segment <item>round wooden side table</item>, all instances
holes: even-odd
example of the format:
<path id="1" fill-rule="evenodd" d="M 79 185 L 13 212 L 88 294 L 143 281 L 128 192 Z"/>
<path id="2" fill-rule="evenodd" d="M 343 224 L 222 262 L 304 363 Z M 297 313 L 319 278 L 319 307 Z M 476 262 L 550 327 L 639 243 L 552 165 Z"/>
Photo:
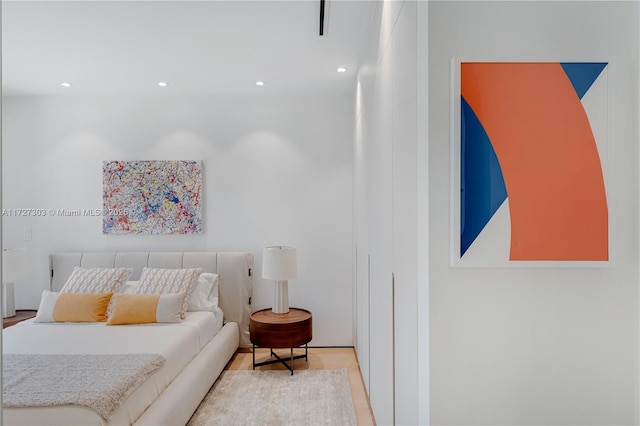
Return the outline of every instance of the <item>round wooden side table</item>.
<path id="1" fill-rule="evenodd" d="M 270 308 L 254 312 L 250 317 L 250 337 L 253 347 L 253 369 L 258 366 L 276 363 L 281 363 L 293 373 L 294 360 L 302 358 L 308 359 L 308 343 L 312 338 L 312 313 L 306 310 L 297 308 L 290 308 L 289 312 L 284 314 L 274 314 Z M 270 355 L 276 359 L 255 363 L 255 357 L 256 347 L 270 348 Z M 291 356 L 287 358 L 282 358 L 273 351 L 274 348 L 291 348 Z M 305 354 L 293 356 L 293 348 L 305 345 Z M 290 360 L 290 364 L 287 364 L 286 360 Z"/>

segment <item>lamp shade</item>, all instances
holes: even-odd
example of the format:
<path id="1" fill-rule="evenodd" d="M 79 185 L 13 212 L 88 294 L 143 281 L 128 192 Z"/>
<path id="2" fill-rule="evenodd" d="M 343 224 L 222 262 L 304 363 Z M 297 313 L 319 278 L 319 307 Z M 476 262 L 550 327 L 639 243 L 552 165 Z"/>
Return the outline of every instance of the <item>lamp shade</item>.
<path id="1" fill-rule="evenodd" d="M 263 278 L 276 281 L 282 281 L 296 278 L 297 274 L 296 247 L 278 246 L 271 246 L 263 248 L 263 257 L 262 274 Z"/>
<path id="2" fill-rule="evenodd" d="M 25 278 L 27 273 L 27 253 L 26 249 L 3 249 L 2 266 L 2 279 L 3 283 L 12 283 Z"/>

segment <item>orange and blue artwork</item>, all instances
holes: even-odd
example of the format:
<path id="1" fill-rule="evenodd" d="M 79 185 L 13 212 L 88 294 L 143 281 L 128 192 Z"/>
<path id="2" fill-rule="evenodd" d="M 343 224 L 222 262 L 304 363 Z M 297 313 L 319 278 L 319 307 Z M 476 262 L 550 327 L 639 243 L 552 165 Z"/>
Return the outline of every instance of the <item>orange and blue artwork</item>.
<path id="1" fill-rule="evenodd" d="M 202 208 L 202 170 L 200 161 L 103 161 L 103 234 L 115 235 L 120 234 L 145 234 L 149 235 L 170 234 L 199 234 L 203 232 Z"/>
<path id="2" fill-rule="evenodd" d="M 608 71 L 606 62 L 461 62 L 460 70 L 459 235 L 459 259 L 476 258 L 488 250 L 502 245 L 506 261 L 609 261 L 609 226 L 606 184 Z M 507 240 L 497 244 L 495 238 Z"/>

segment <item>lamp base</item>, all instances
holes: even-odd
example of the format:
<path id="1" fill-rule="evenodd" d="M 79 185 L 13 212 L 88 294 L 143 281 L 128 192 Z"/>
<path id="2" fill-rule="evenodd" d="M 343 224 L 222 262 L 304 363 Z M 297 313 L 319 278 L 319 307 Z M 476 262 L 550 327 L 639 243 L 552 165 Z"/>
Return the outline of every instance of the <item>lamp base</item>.
<path id="1" fill-rule="evenodd" d="M 7 318 L 12 317 L 16 315 L 15 307 L 14 288 L 14 283 L 3 283 L 3 295 L 2 293 L 3 300 L 3 304 L 2 308 L 3 318 Z"/>
<path id="2" fill-rule="evenodd" d="M 275 281 L 274 284 L 272 311 L 275 314 L 284 314 L 289 312 L 288 295 L 288 280 L 283 280 L 281 281 Z"/>

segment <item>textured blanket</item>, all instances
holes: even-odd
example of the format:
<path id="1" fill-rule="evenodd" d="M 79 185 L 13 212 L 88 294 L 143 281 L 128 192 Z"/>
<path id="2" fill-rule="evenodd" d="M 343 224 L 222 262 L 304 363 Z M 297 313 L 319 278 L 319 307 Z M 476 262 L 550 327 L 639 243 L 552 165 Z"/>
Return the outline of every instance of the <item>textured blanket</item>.
<path id="1" fill-rule="evenodd" d="M 126 398 L 156 370 L 164 364 L 165 360 L 162 356 L 155 354 L 67 355 L 32 354 L 4 354 L 2 362 L 3 408 L 18 408 L 44 406 L 77 405 L 88 407 L 109 421 L 114 412 Z"/>

